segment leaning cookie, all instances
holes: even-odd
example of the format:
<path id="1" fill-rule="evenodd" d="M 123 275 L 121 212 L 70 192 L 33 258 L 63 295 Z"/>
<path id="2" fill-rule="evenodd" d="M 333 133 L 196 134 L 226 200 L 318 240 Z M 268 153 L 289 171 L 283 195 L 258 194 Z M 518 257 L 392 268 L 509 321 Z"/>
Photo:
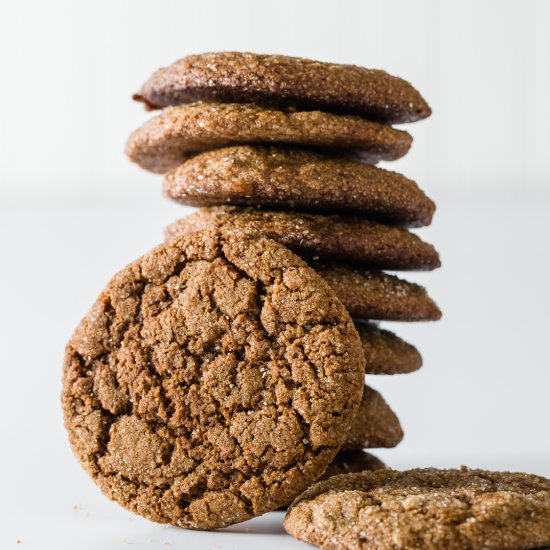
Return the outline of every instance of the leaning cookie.
<path id="1" fill-rule="evenodd" d="M 327 260 L 335 260 L 379 269 L 400 270 L 431 270 L 440 266 L 439 255 L 433 246 L 423 241 L 415 234 L 405 229 L 382 224 L 356 217 L 267 210 L 226 206 L 202 208 L 195 213 L 178 220 L 166 228 L 165 234 L 167 238 L 199 230 L 213 228 L 236 229 L 252 233 L 262 234 L 280 242 L 304 258 Z"/>
<path id="2" fill-rule="evenodd" d="M 404 435 L 399 420 L 396 415 L 386 402 L 379 392 L 366 385 L 365 386 L 359 409 L 353 421 L 349 432 L 341 450 L 358 450 L 372 448 L 391 448 L 397 446 L 402 440 Z"/>
<path id="3" fill-rule="evenodd" d="M 463 469 L 457 470 L 419 469 L 401 472 L 388 469 L 336 476 L 312 486 L 296 499 L 287 513 L 284 523 L 287 532 L 300 540 L 328 549 L 404 549 L 423 550 L 506 550 L 544 547 L 550 544 L 550 480 L 530 474 Z"/>
<path id="4" fill-rule="evenodd" d="M 383 71 L 368 69 L 357 66 L 320 62 L 302 58 L 277 55 L 265 55 L 243 52 L 214 52 L 184 57 L 168 67 L 157 70 L 133 98 L 144 103 L 151 109 L 195 101 L 248 102 L 281 107 L 293 107 L 351 113 L 390 123 L 412 122 L 429 116 L 431 112 L 426 102 L 415 88 L 403 79 L 390 75 Z"/>
<path id="5" fill-rule="evenodd" d="M 413 181 L 397 173 L 342 157 L 294 148 L 251 146 L 235 146 L 200 153 L 164 176 L 164 195 L 182 204 L 197 206 L 213 206 L 222 204 L 354 214 L 396 225 L 413 227 L 430 224 L 436 206 Z"/>
<path id="6" fill-rule="evenodd" d="M 324 472 L 344 442 L 359 406 L 364 384 L 364 357 L 354 324 L 335 294 L 313 270 L 282 245 L 266 238 L 206 231 L 169 241 L 127 266 L 112 279 L 74 333 L 66 348 L 63 378 L 62 405 L 70 442 L 79 461 L 105 494 L 123 506 L 154 521 L 192 528 L 213 529 L 242 521 L 285 505 Z"/>
<path id="7" fill-rule="evenodd" d="M 177 166 L 194 154 L 211 149 L 233 145 L 262 143 L 307 146 L 330 150 L 346 150 L 347 154 L 367 162 L 398 159 L 408 152 L 412 142 L 411 136 L 406 132 L 353 116 L 341 116 L 318 111 L 307 111 L 289 112 L 270 109 L 250 104 L 237 104 L 194 103 L 166 108 L 131 134 L 126 145 L 126 153 L 130 159 L 149 171 L 163 173 Z"/>
<path id="8" fill-rule="evenodd" d="M 388 375 L 409 373 L 418 370 L 422 365 L 422 358 L 418 350 L 413 346 L 400 338 L 390 331 L 382 329 L 370 322 L 364 322 L 357 320 L 355 325 L 360 337 L 366 360 L 366 374 Z"/>

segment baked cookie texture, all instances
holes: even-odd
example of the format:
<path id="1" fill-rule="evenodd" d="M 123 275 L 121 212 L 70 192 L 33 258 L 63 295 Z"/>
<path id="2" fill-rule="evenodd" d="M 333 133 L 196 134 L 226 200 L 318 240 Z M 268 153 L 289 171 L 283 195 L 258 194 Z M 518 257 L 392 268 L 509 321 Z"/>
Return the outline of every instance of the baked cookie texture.
<path id="1" fill-rule="evenodd" d="M 246 232 L 263 234 L 280 242 L 301 256 L 309 258 L 347 262 L 379 269 L 402 270 L 431 270 L 440 266 L 439 255 L 433 246 L 420 239 L 417 235 L 402 228 L 377 223 L 363 218 L 338 215 L 323 215 L 292 211 L 261 210 L 250 208 L 224 206 L 202 208 L 195 213 L 178 220 L 166 228 L 165 234 L 167 238 L 203 229 L 218 228 L 236 228 Z"/>
<path id="2" fill-rule="evenodd" d="M 530 474 L 463 469 L 457 470 L 419 469 L 402 472 L 387 469 L 335 476 L 312 486 L 296 499 L 287 513 L 284 523 L 287 531 L 298 539 L 328 549 L 416 549 L 485 550 L 535 548 L 550 545 L 550 480 Z"/>
<path id="3" fill-rule="evenodd" d="M 371 454 L 362 450 L 341 450 L 330 464 L 325 472 L 318 480 L 322 481 L 336 475 L 361 472 L 367 470 L 376 470 L 386 468 L 385 464 L 378 458 Z"/>
<path id="4" fill-rule="evenodd" d="M 364 385 L 364 354 L 351 318 L 328 285 L 298 257 L 273 240 L 231 232 L 205 231 L 166 242 L 122 270 L 111 280 L 67 344 L 64 364 L 62 406 L 71 445 L 80 462 L 105 494 L 123 506 L 154 521 L 192 528 L 212 529 L 236 523 L 287 504 L 324 472 L 342 445 L 358 409 Z"/>
<path id="5" fill-rule="evenodd" d="M 422 365 L 422 358 L 418 350 L 413 346 L 400 338 L 390 331 L 380 328 L 373 323 L 367 322 L 356 321 L 355 325 L 361 340 L 366 361 L 366 374 L 386 375 L 401 374 L 409 373 L 418 370 Z"/>
<path id="6" fill-rule="evenodd" d="M 404 80 L 381 71 L 351 65 L 335 64 L 288 56 L 233 52 L 214 52 L 184 57 L 168 67 L 157 70 L 147 81 L 134 99 L 144 102 L 151 109 L 195 101 L 248 102 L 280 107 L 293 107 L 303 109 L 316 109 L 355 114 L 389 123 L 412 122 L 429 116 L 431 111 L 427 103 L 413 86 Z"/>
<path id="7" fill-rule="evenodd" d="M 331 287 L 353 318 L 366 320 L 370 319 L 394 321 L 435 321 L 441 319 L 441 311 L 422 286 L 401 279 L 383 272 L 365 269 L 338 263 L 332 263 L 310 262 L 314 268 Z M 363 331 L 363 341 L 368 337 Z"/>
<path id="8" fill-rule="evenodd" d="M 126 153 L 130 159 L 146 170 L 158 173 L 163 173 L 176 167 L 195 153 L 226 146 L 257 143 L 298 145 L 331 150 L 346 150 L 346 154 L 368 162 L 397 159 L 408 153 L 413 138 L 406 132 L 355 116 L 330 114 L 320 111 L 281 111 L 251 104 L 198 102 L 165 108 L 161 113 L 146 122 L 129 136 L 126 146 Z"/>
<path id="9" fill-rule="evenodd" d="M 343 157 L 300 149 L 284 147 L 267 147 L 255 145 L 227 147 L 198 154 L 164 175 L 164 195 L 182 204 L 197 206 L 210 206 L 222 204 L 352 214 L 397 225 L 415 227 L 430 224 L 436 206 L 413 181 L 397 173 Z"/>
<path id="10" fill-rule="evenodd" d="M 342 446 L 342 450 L 357 450 L 373 448 L 391 448 L 397 446 L 403 438 L 404 434 L 399 421 L 396 415 L 386 402 L 379 392 L 365 385 L 359 409 L 353 421 L 345 442 Z"/>

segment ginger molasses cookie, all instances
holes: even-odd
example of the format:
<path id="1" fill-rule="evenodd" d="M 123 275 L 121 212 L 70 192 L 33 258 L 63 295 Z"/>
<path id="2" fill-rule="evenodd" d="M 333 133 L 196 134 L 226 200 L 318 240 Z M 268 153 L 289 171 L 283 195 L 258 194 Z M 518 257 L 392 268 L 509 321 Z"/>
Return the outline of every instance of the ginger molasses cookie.
<path id="1" fill-rule="evenodd" d="M 387 469 L 335 476 L 314 485 L 297 498 L 287 513 L 284 523 L 288 533 L 301 540 L 328 549 L 354 548 L 365 549 L 464 550 L 503 550 L 535 548 L 550 545 L 550 480 L 530 474 L 463 469 L 458 470 L 418 469 L 401 472 Z"/>
<path id="2" fill-rule="evenodd" d="M 161 68 L 153 74 L 134 98 L 145 103 L 151 109 L 200 100 L 228 102 L 248 102 L 281 107 L 295 107 L 303 109 L 317 109 L 355 114 L 390 123 L 412 122 L 429 116 L 431 112 L 426 102 L 415 88 L 403 79 L 390 75 L 383 71 L 368 69 L 356 66 L 321 62 L 300 58 L 278 55 L 264 55 L 236 52 L 214 52 L 184 57 L 166 68 Z"/>
<path id="3" fill-rule="evenodd" d="M 373 323 L 356 321 L 355 325 L 360 337 L 366 360 L 366 374 L 381 374 L 388 375 L 409 373 L 418 370 L 422 365 L 422 357 L 416 348 L 403 340 L 390 331 L 380 328 Z"/>
<path id="4" fill-rule="evenodd" d="M 166 196 L 180 203 L 195 206 L 213 206 L 222 204 L 316 211 L 351 213 L 396 225 L 415 227 L 430 224 L 436 206 L 413 181 L 397 173 L 345 158 L 297 148 L 249 146 L 235 146 L 208 151 L 195 156 L 164 176 L 164 192 Z"/>
<path id="5" fill-rule="evenodd" d="M 319 111 L 281 111 L 250 104 L 193 103 L 166 108 L 131 134 L 126 145 L 126 152 L 129 158 L 145 169 L 158 173 L 163 173 L 179 165 L 193 154 L 207 150 L 232 145 L 265 143 L 307 146 L 331 150 L 346 150 L 347 154 L 367 162 L 375 162 L 379 160 L 394 160 L 406 154 L 412 142 L 411 136 L 406 132 L 353 116 L 336 115 Z"/>
<path id="6" fill-rule="evenodd" d="M 435 321 L 441 319 L 441 311 L 422 286 L 401 279 L 395 276 L 379 271 L 374 271 L 343 264 L 310 262 L 314 268 L 333 289 L 353 318 L 360 319 L 366 319 L 400 321 Z"/>
<path id="7" fill-rule="evenodd" d="M 197 233 L 165 243 L 123 269 L 109 283 L 67 344 L 64 366 L 62 404 L 71 445 L 80 462 L 105 494 L 130 510 L 158 522 L 184 527 L 212 529 L 243 521 L 288 503 L 323 473 L 341 447 L 360 403 L 364 382 L 364 356 L 352 320 L 331 289 L 303 261 L 281 245 L 269 239 L 209 231 Z"/>
<path id="8" fill-rule="evenodd" d="M 371 448 L 391 448 L 397 446 L 402 440 L 404 435 L 399 420 L 396 415 L 386 402 L 379 392 L 365 385 L 359 409 L 352 423 L 350 430 L 342 447 L 343 450 L 357 450 Z"/>
<path id="9" fill-rule="evenodd" d="M 235 228 L 247 232 L 263 234 L 280 242 L 303 257 L 325 260 L 336 260 L 380 269 L 401 270 L 430 270 L 440 266 L 439 255 L 433 246 L 423 241 L 416 235 L 405 229 L 386 225 L 355 217 L 266 210 L 226 206 L 202 208 L 197 212 L 175 222 L 165 229 L 166 238 L 208 228 Z"/>
<path id="10" fill-rule="evenodd" d="M 385 464 L 379 459 L 373 455 L 362 450 L 355 450 L 347 451 L 341 450 L 336 456 L 323 475 L 318 479 L 321 481 L 329 478 L 335 475 L 339 475 L 349 473 L 356 473 L 368 470 L 376 470 L 386 468 Z"/>

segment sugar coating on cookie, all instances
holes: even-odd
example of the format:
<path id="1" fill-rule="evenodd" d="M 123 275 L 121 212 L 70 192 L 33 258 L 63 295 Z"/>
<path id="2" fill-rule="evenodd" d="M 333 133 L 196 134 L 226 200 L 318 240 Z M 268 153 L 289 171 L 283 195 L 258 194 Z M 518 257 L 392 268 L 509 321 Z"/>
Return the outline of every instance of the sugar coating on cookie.
<path id="1" fill-rule="evenodd" d="M 364 357 L 354 324 L 334 293 L 312 269 L 282 245 L 265 238 L 247 236 L 237 232 L 204 231 L 165 243 L 123 269 L 110 281 L 68 343 L 64 363 L 62 405 L 71 445 L 80 462 L 105 494 L 123 506 L 154 521 L 192 528 L 217 528 L 239 522 L 286 504 L 322 474 L 343 443 L 359 404 L 364 384 Z"/>
<path id="2" fill-rule="evenodd" d="M 126 153 L 131 160 L 150 172 L 163 173 L 178 166 L 193 154 L 207 150 L 231 145 L 265 143 L 270 144 L 289 144 L 339 150 L 347 149 L 346 153 L 366 162 L 376 162 L 380 160 L 394 160 L 407 154 L 413 139 L 407 132 L 354 116 L 332 114 L 319 111 L 282 111 L 250 104 L 191 103 L 166 108 L 131 134 L 126 144 Z"/>
<path id="3" fill-rule="evenodd" d="M 244 52 L 213 52 L 184 57 L 167 67 L 157 70 L 147 81 L 134 99 L 142 101 L 151 109 L 200 100 L 228 102 L 255 102 L 259 104 L 343 112 L 361 115 L 371 119 L 392 123 L 410 122 L 425 118 L 431 114 L 429 106 L 416 89 L 406 81 L 380 70 L 367 69 L 357 66 L 322 62 L 301 58 L 278 55 L 266 55 Z"/>
<path id="4" fill-rule="evenodd" d="M 423 241 L 415 234 L 405 229 L 378 223 L 358 217 L 335 215 L 325 215 L 291 211 L 261 210 L 250 208 L 223 206 L 201 208 L 198 212 L 176 221 L 165 229 L 166 238 L 207 228 L 226 227 L 237 228 L 247 232 L 263 234 L 283 244 L 301 256 L 309 259 L 334 260 L 366 266 L 370 268 L 397 270 L 431 270 L 440 266 L 439 255 L 432 245 Z"/>
<path id="5" fill-rule="evenodd" d="M 328 549 L 352 548 L 357 549 L 385 548 L 400 549 L 499 550 L 503 549 L 536 548 L 550 545 L 550 480 L 530 474 L 463 469 L 458 470 L 418 469 L 401 472 L 387 469 L 335 476 L 314 485 L 297 498 L 287 513 L 284 523 L 288 533 L 301 540 Z"/>
<path id="6" fill-rule="evenodd" d="M 195 206 L 211 206 L 223 204 L 354 214 L 397 225 L 415 227 L 430 224 L 436 206 L 413 181 L 397 173 L 343 157 L 294 148 L 282 147 L 265 147 L 256 145 L 227 147 L 198 154 L 164 176 L 164 194 L 171 199 L 183 204 Z"/>
<path id="7" fill-rule="evenodd" d="M 406 281 L 395 276 L 379 271 L 371 270 L 350 265 L 335 263 L 310 262 L 312 266 L 324 279 L 335 292 L 353 318 L 366 320 L 411 321 L 435 321 L 441 318 L 441 311 L 437 305 L 422 286 Z"/>
<path id="8" fill-rule="evenodd" d="M 404 434 L 398 418 L 379 392 L 370 387 L 365 385 L 360 405 L 341 450 L 358 450 L 370 448 L 391 448 L 396 446 L 402 441 Z"/>
<path id="9" fill-rule="evenodd" d="M 412 345 L 400 338 L 392 332 L 378 327 L 375 323 L 356 321 L 355 325 L 360 337 L 366 360 L 365 374 L 387 375 L 402 374 L 413 372 L 419 369 L 422 365 L 422 357 L 417 349 Z"/>

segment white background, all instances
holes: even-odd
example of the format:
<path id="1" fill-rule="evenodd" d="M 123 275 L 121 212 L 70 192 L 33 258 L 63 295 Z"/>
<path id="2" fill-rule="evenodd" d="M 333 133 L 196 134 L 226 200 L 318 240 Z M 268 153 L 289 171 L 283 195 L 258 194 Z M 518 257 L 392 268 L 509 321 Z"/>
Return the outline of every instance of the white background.
<path id="1" fill-rule="evenodd" d="M 369 379 L 374 388 L 380 389 L 402 420 L 407 437 L 398 448 L 377 453 L 392 467 L 473 465 L 490 468 L 519 469 L 550 475 L 549 353 L 550 261 L 550 1 L 306 1 L 79 1 L 1 1 L 0 6 L 0 395 L 1 547 L 50 548 L 125 548 L 128 542 L 144 548 L 165 548 L 164 542 L 186 547 L 299 547 L 281 532 L 279 515 L 272 515 L 247 527 L 257 535 L 231 534 L 204 535 L 155 526 L 126 513 L 102 497 L 80 469 L 67 445 L 58 401 L 63 343 L 113 272 L 161 241 L 163 227 L 188 210 L 160 198 L 160 178 L 129 164 L 122 152 L 126 136 L 149 115 L 129 98 L 154 69 L 192 52 L 233 49 L 296 55 L 381 68 L 412 81 L 435 111 L 429 120 L 406 127 L 416 139 L 409 155 L 391 166 L 417 181 L 439 204 L 433 225 L 419 233 L 440 249 L 444 267 L 435 273 L 406 275 L 426 285 L 445 313 L 437 324 L 394 324 L 392 328 L 419 347 L 426 363 L 421 372 L 401 377 Z"/>

